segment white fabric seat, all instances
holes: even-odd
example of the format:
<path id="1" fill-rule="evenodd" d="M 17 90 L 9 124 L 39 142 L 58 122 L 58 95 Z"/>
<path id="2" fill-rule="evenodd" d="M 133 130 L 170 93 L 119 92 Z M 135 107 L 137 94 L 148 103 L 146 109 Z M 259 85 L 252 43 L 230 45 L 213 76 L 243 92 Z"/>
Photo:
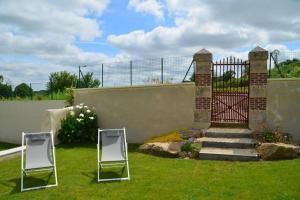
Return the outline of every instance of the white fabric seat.
<path id="1" fill-rule="evenodd" d="M 112 129 L 98 130 L 98 143 L 97 147 L 98 151 L 98 182 L 104 181 L 121 180 L 129 180 L 130 178 L 129 172 L 128 157 L 127 150 L 126 133 L 125 128 L 121 129 Z M 101 179 L 100 176 L 101 172 L 101 168 L 105 166 L 111 166 L 115 164 L 113 163 L 122 164 L 127 168 L 127 177 L 125 178 L 121 178 Z M 100 151 L 101 148 L 101 153 Z"/>
<path id="2" fill-rule="evenodd" d="M 55 149 L 53 139 L 53 133 L 22 133 L 22 155 L 21 178 L 21 191 L 24 191 L 49 187 L 57 186 L 57 176 L 56 172 L 55 153 Z M 55 184 L 28 188 L 24 188 L 24 183 L 23 176 L 29 173 L 37 171 L 42 171 L 44 170 L 50 170 L 54 171 L 55 180 Z M 26 155 L 25 152 L 25 148 L 26 150 Z"/>

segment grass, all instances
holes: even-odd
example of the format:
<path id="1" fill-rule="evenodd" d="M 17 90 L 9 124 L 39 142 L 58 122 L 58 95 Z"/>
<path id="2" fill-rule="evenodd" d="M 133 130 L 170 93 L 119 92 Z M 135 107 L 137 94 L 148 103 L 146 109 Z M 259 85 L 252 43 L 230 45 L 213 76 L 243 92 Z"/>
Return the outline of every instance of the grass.
<path id="1" fill-rule="evenodd" d="M 258 199 L 271 200 L 287 200 L 300 199 L 300 159 L 271 162 L 237 162 L 215 161 L 186 160 L 182 159 L 162 158 L 144 154 L 137 152 L 137 145 L 129 145 L 129 162 L 132 180 L 121 182 L 96 183 L 97 166 L 96 161 L 97 156 L 96 151 L 96 145 L 84 145 L 79 147 L 67 146 L 61 146 L 57 148 L 56 154 L 59 186 L 54 188 L 45 189 L 20 193 L 20 158 L 0 162 L 0 199 L 10 200 L 11 199 L 73 199 L 75 200 L 86 199 L 185 199 L 189 200 L 196 199 L 234 199 L 253 200 Z"/>
<path id="2" fill-rule="evenodd" d="M 0 142 L 0 151 L 5 150 L 19 146 L 21 145 L 19 145 L 13 144 Z"/>
<path id="3" fill-rule="evenodd" d="M 51 97 L 51 95 L 46 93 L 47 92 L 34 92 L 33 96 L 32 97 L 28 96 L 23 98 L 19 97 L 13 97 L 5 99 L 0 99 L 0 101 L 20 101 L 29 100 L 27 101 L 34 100 L 39 100 L 37 101 L 44 100 L 66 100 L 66 96 L 64 92 L 61 92 L 53 93 Z"/>

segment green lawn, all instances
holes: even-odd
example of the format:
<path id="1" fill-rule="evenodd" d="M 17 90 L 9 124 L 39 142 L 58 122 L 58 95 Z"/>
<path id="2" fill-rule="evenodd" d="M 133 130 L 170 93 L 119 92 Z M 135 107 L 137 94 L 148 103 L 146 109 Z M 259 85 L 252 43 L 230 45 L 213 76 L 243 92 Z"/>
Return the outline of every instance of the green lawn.
<path id="1" fill-rule="evenodd" d="M 19 146 L 21 145 L 19 145 L 6 143 L 0 142 L 0 151 L 5 150 Z"/>
<path id="2" fill-rule="evenodd" d="M 97 166 L 96 161 L 97 156 L 96 151 L 96 145 L 86 145 L 81 147 L 63 146 L 58 147 L 56 152 L 59 187 L 55 188 L 20 193 L 20 158 L 4 161 L 0 163 L 0 199 L 69 199 L 173 199 L 171 200 L 180 199 L 239 199 L 243 200 L 250 199 L 274 199 L 278 200 L 287 199 L 300 199 L 300 159 L 271 162 L 235 162 L 213 161 L 188 160 L 157 157 L 136 152 L 137 145 L 130 145 L 129 154 L 129 162 L 131 173 L 131 181 L 103 183 L 96 183 Z M 119 170 L 115 168 L 115 173 Z"/>

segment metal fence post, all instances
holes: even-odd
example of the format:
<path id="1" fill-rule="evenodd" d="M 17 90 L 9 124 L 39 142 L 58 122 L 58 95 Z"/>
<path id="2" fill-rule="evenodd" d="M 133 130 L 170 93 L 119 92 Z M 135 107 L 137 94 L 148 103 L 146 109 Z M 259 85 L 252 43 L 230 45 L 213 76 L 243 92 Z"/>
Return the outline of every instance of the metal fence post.
<path id="1" fill-rule="evenodd" d="M 272 52 L 270 52 L 269 57 L 269 78 L 271 78 L 271 62 L 272 56 Z"/>
<path id="2" fill-rule="evenodd" d="M 163 77 L 163 72 L 164 68 L 162 67 L 164 67 L 163 63 L 164 61 L 162 57 L 161 59 L 161 84 L 165 83 L 164 82 Z"/>
<path id="3" fill-rule="evenodd" d="M 130 60 L 130 86 L 132 86 L 132 60 Z"/>
<path id="4" fill-rule="evenodd" d="M 32 101 L 33 99 L 33 94 L 32 83 L 28 84 L 30 85 L 31 93 L 30 97 Z"/>
<path id="5" fill-rule="evenodd" d="M 51 100 L 53 100 L 53 84 L 51 79 L 50 81 L 50 88 Z"/>
<path id="6" fill-rule="evenodd" d="M 101 74 L 101 84 L 103 88 L 103 77 L 104 73 L 103 68 L 104 70 L 104 64 L 102 63 L 101 69 L 102 67 Z"/>

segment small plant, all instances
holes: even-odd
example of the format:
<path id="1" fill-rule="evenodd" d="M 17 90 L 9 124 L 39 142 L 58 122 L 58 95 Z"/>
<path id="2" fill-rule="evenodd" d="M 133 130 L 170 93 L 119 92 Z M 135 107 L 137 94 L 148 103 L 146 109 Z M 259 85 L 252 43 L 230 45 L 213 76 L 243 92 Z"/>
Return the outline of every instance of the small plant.
<path id="1" fill-rule="evenodd" d="M 73 88 L 67 88 L 65 91 L 65 99 L 66 99 L 65 101 L 67 105 L 68 106 L 72 106 L 74 103 L 74 93 Z"/>
<path id="2" fill-rule="evenodd" d="M 67 114 L 66 118 L 61 121 L 61 128 L 58 132 L 58 139 L 63 143 L 78 143 L 95 142 L 97 139 L 97 128 L 98 130 L 97 116 L 94 110 L 92 110 L 87 106 L 83 105 L 85 104 L 80 104 L 75 107 Z"/>
<path id="3" fill-rule="evenodd" d="M 186 143 L 182 145 L 181 150 L 185 152 L 199 151 L 201 148 L 201 144 L 199 143 L 195 143 L 191 141 L 187 141 Z"/>
<path id="4" fill-rule="evenodd" d="M 275 133 L 269 130 L 267 130 L 262 133 L 262 138 L 263 142 L 267 142 L 274 143 L 278 142 L 279 140 L 275 134 L 273 134 Z"/>
<path id="5" fill-rule="evenodd" d="M 274 130 L 269 129 L 265 129 L 260 136 L 260 138 L 258 138 L 261 142 L 276 143 L 276 142 L 289 143 L 290 141 L 290 136 L 288 134 L 281 132 L 278 128 Z"/>

